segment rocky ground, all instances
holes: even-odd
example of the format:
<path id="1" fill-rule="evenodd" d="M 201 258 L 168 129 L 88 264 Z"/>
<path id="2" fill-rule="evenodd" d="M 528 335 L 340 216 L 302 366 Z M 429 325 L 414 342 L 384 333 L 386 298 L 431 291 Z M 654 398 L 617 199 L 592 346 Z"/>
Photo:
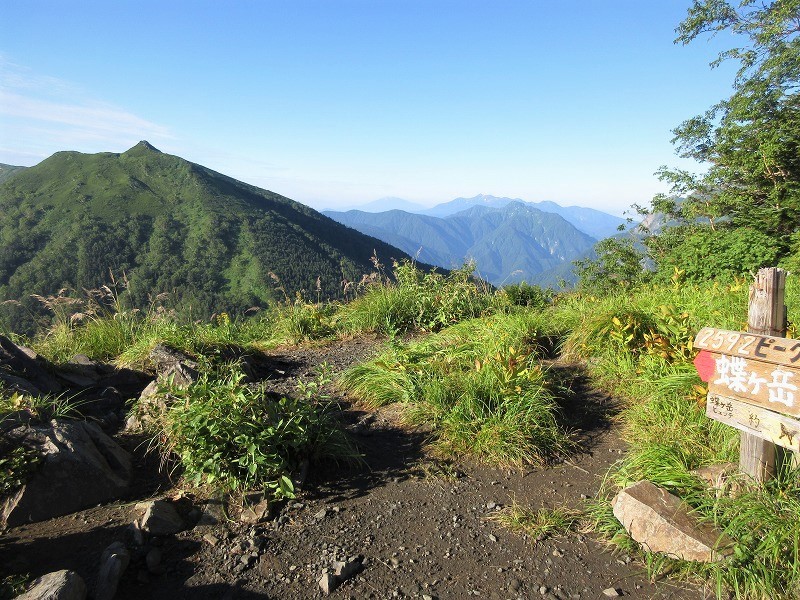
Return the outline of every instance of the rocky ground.
<path id="1" fill-rule="evenodd" d="M 296 500 L 273 506 L 269 519 L 257 524 L 243 523 L 234 507 L 224 516 L 212 500 L 182 493 L 138 437 L 117 438 L 134 453 L 136 479 L 129 499 L 46 521 L 12 528 L 0 534 L 0 563 L 3 574 L 26 573 L 35 576 L 61 569 L 73 569 L 85 579 L 92 597 L 103 550 L 114 541 L 126 541 L 133 549 L 129 566 L 121 578 L 116 598 L 251 598 L 302 599 L 326 596 L 319 582 L 341 561 L 357 572 L 340 581 L 330 575 L 332 598 L 501 598 L 590 599 L 611 597 L 693 599 L 704 598 L 703 590 L 683 583 L 649 581 L 643 565 L 612 550 L 590 535 L 576 534 L 536 541 L 507 531 L 491 517 L 513 503 L 532 508 L 580 505 L 583 499 L 595 495 L 606 472 L 625 450 L 612 421 L 613 407 L 607 398 L 581 389 L 565 410 L 577 431 L 580 450 L 563 463 L 521 472 L 507 472 L 466 462 L 450 463 L 439 460 L 427 451 L 428 432 L 402 426 L 395 407 L 375 411 L 347 404 L 342 417 L 365 459 L 362 468 L 331 465 L 312 470 Z M 373 352 L 377 339 L 361 338 L 324 346 L 270 353 L 272 388 L 281 393 L 291 392 L 298 379 L 310 379 L 323 361 L 337 371 Z M 151 537 L 138 546 L 130 524 L 142 514 L 137 501 L 170 497 L 192 524 L 204 513 L 199 523 L 175 534 Z"/>

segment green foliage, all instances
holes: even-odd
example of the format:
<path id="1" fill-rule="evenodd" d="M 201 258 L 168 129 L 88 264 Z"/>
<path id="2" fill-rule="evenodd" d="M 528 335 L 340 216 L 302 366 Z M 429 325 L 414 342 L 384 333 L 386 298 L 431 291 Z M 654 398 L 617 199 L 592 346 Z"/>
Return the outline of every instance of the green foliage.
<path id="1" fill-rule="evenodd" d="M 562 507 L 548 509 L 544 508 L 533 510 L 525 508 L 514 501 L 511 506 L 502 509 L 492 514 L 489 518 L 513 532 L 526 534 L 533 540 L 537 542 L 549 537 L 565 535 L 580 525 L 584 515 L 581 510 Z"/>
<path id="2" fill-rule="evenodd" d="M 18 445 L 13 447 L 7 448 L 0 453 L 0 498 L 5 498 L 22 486 L 31 474 L 35 471 L 42 459 L 40 453 L 33 449 Z"/>
<path id="3" fill-rule="evenodd" d="M 24 592 L 27 583 L 30 578 L 26 575 L 8 575 L 0 579 L 0 600 L 10 600 L 16 598 Z"/>
<path id="4" fill-rule="evenodd" d="M 520 306 L 535 309 L 543 309 L 551 303 L 554 292 L 522 282 L 517 284 L 503 286 L 497 293 L 502 303 L 507 303 L 511 306 Z"/>
<path id="5" fill-rule="evenodd" d="M 170 387 L 161 392 L 170 395 L 173 405 L 164 416 L 163 429 L 159 437 L 165 440 L 166 450 L 178 456 L 186 477 L 196 484 L 205 483 L 231 489 L 262 489 L 270 491 L 276 498 L 293 497 L 294 491 L 291 476 L 298 473 L 303 462 L 337 458 L 352 459 L 355 454 L 348 440 L 332 418 L 331 407 L 321 390 L 328 377 L 322 373 L 318 382 L 300 387 L 301 395 L 297 397 L 276 397 L 268 393 L 265 385 L 247 385 L 242 382 L 243 374 L 233 370 L 225 374 L 203 374 L 197 382 L 185 388 Z"/>
<path id="6" fill-rule="evenodd" d="M 545 345 L 540 318 L 534 313 L 520 312 L 465 321 L 417 342 L 406 343 L 392 342 L 380 356 L 345 372 L 341 384 L 359 399 L 373 405 L 397 402 L 407 403 L 406 417 L 412 422 L 431 424 L 437 439 L 437 448 L 449 455 L 472 455 L 491 464 L 518 465 L 536 463 L 567 448 L 570 444 L 558 423 L 553 385 L 536 359 Z"/>
<path id="7" fill-rule="evenodd" d="M 264 343 L 287 343 L 296 344 L 305 341 L 322 339 L 333 336 L 335 330 L 332 319 L 337 309 L 337 305 L 306 302 L 299 292 L 294 301 L 279 304 L 273 310 L 273 323 L 271 339 Z"/>
<path id="8" fill-rule="evenodd" d="M 600 293 L 606 293 L 621 289 L 630 289 L 645 281 L 648 277 L 648 273 L 644 268 L 645 255 L 639 250 L 631 238 L 615 238 L 602 239 L 595 247 L 596 258 L 587 258 L 574 262 L 575 270 L 579 280 L 578 288 L 585 291 Z"/>
<path id="9" fill-rule="evenodd" d="M 554 316 L 568 312 L 573 331 L 566 345 L 569 356 L 586 358 L 591 377 L 628 403 L 621 418 L 629 450 L 624 459 L 611 471 L 600 500 L 591 507 L 595 529 L 629 551 L 637 551 L 637 545 L 629 538 L 611 512 L 609 500 L 620 487 L 645 478 L 677 494 L 694 509 L 694 514 L 724 530 L 735 542 L 735 555 L 731 560 L 705 564 L 677 561 L 639 549 L 653 577 L 666 574 L 714 582 L 718 597 L 795 599 L 800 588 L 800 557 L 796 546 L 800 533 L 800 473 L 787 471 L 764 487 L 744 487 L 743 492 L 731 497 L 706 488 L 691 470 L 707 465 L 738 460 L 739 431 L 706 417 L 704 408 L 705 390 L 694 369 L 690 342 L 702 325 L 741 330 L 746 321 L 747 287 L 742 281 L 729 284 L 710 282 L 664 285 L 623 295 L 600 297 L 572 296 L 563 298 L 551 309 Z M 795 278 L 788 278 L 786 303 L 790 307 L 800 304 L 800 289 Z M 654 344 L 654 333 L 664 338 Z"/>
<path id="10" fill-rule="evenodd" d="M 788 254 L 792 236 L 798 229 L 800 217 L 800 102 L 798 95 L 800 76 L 800 46 L 797 27 L 800 5 L 797 0 L 745 1 L 736 3 L 723 0 L 694 0 L 685 20 L 679 25 L 677 42 L 688 44 L 700 37 L 725 32 L 734 40 L 742 40 L 742 46 L 722 52 L 713 66 L 730 59 L 739 65 L 732 95 L 709 109 L 706 113 L 687 120 L 674 130 L 678 155 L 695 160 L 706 169 L 700 175 L 679 169 L 660 168 L 660 177 L 672 185 L 671 193 L 685 200 L 677 204 L 662 196 L 656 198 L 653 209 L 664 210 L 680 224 L 692 226 L 688 232 L 692 237 L 697 226 L 718 230 L 725 227 L 755 229 L 762 235 L 754 241 L 760 247 L 755 257 L 740 247 L 737 251 L 751 264 L 769 259 L 770 266 Z M 743 231 L 739 240 L 730 240 L 724 247 L 740 246 L 747 236 Z M 775 252 L 774 257 L 764 253 L 767 238 Z M 703 255 L 692 260 L 713 259 L 713 255 Z M 706 242 L 690 241 L 692 248 Z M 744 265 L 732 265 L 742 270 Z"/>
<path id="11" fill-rule="evenodd" d="M 436 331 L 460 321 L 480 315 L 493 304 L 492 294 L 473 277 L 474 265 L 468 264 L 445 275 L 436 271 L 424 271 L 411 261 L 403 261 L 394 264 L 394 282 L 385 279 L 369 286 L 362 296 L 344 307 L 338 325 L 346 331 L 373 331 L 390 334 L 413 330 Z"/>
<path id="12" fill-rule="evenodd" d="M 698 282 L 713 278 L 728 279 L 757 271 L 761 267 L 777 264 L 779 250 L 773 237 L 751 227 L 721 228 L 714 230 L 708 227 L 695 226 L 690 228 L 677 228 L 667 235 L 655 237 L 648 241 L 658 258 L 659 271 L 662 277 L 674 274 L 676 270 L 681 271 L 683 279 Z"/>
<path id="13" fill-rule="evenodd" d="M 639 310 L 619 310 L 608 313 L 601 313 L 591 317 L 579 333 L 573 335 L 572 343 L 581 345 L 584 353 L 600 347 L 612 347 L 618 352 L 636 357 L 644 355 L 658 356 L 671 363 L 680 360 L 687 361 L 691 355 L 694 331 L 690 324 L 688 312 L 678 313 L 674 306 L 662 305 L 654 312 Z"/>

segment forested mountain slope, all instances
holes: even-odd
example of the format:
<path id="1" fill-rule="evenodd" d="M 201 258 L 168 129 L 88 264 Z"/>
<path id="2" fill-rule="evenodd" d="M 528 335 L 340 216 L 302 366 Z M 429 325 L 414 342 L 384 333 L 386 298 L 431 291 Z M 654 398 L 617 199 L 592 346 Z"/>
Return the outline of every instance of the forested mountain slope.
<path id="1" fill-rule="evenodd" d="M 514 201 L 499 207 L 475 206 L 443 218 L 395 210 L 376 214 L 359 211 L 338 212 L 329 211 L 325 213 L 340 222 L 398 247 L 422 261 L 447 268 L 457 267 L 467 260 L 474 259 L 479 275 L 494 285 L 524 281 L 554 286 L 561 277 L 570 278 L 571 261 L 589 255 L 596 240 L 578 230 L 559 215 L 538 210 L 528 203 Z"/>
<path id="2" fill-rule="evenodd" d="M 343 279 L 356 280 L 373 269 L 370 259 L 374 249 L 383 261 L 406 256 L 399 250 L 347 228 L 305 206 L 280 195 L 244 183 L 178 157 L 162 153 L 144 141 L 124 153 L 83 154 L 76 152 L 59 152 L 35 166 L 15 174 L 0 185 L 0 300 L 25 298 L 31 294 L 47 295 L 63 287 L 93 288 L 109 281 L 109 272 L 129 278 L 128 296 L 135 306 L 147 305 L 149 296 L 162 292 L 171 293 L 174 304 L 199 316 L 216 311 L 236 311 L 267 303 L 276 296 L 276 276 L 291 297 L 299 289 L 317 296 L 317 281 L 322 299 L 339 296 Z"/>

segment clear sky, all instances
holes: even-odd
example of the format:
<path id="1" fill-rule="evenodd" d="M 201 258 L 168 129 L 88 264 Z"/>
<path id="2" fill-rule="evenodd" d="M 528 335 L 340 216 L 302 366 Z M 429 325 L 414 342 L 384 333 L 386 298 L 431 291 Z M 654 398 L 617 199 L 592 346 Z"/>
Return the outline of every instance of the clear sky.
<path id="1" fill-rule="evenodd" d="M 670 142 L 672 128 L 730 94 L 733 65 L 711 70 L 708 65 L 728 40 L 698 41 L 687 47 L 673 44 L 674 31 L 690 4 L 690 0 L 220 0 L 24 1 L 4 3 L 0 52 L 0 162 L 30 166 L 59 150 L 122 152 L 144 138 L 160 149 L 318 208 L 352 206 L 391 195 L 429 205 L 479 193 L 588 206 L 620 214 L 634 202 L 646 204 L 663 186 L 652 173 L 662 164 L 679 165 Z"/>

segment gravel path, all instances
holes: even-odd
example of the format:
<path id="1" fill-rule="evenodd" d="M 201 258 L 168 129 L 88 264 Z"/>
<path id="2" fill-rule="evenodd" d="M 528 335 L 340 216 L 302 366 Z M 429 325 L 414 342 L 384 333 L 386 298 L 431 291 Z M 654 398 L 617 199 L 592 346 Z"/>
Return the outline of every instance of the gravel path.
<path id="1" fill-rule="evenodd" d="M 525 507 L 579 506 L 583 498 L 596 494 L 604 474 L 625 450 L 610 419 L 607 399 L 588 392 L 578 394 L 565 409 L 578 431 L 582 451 L 559 465 L 522 472 L 505 472 L 466 462 L 441 462 L 426 453 L 427 431 L 402 427 L 395 406 L 374 411 L 351 405 L 342 416 L 365 458 L 366 468 L 329 467 L 312 473 L 297 499 L 276 508 L 270 521 L 248 526 L 235 519 L 192 529 L 149 542 L 162 555 L 157 568 L 148 571 L 143 557 L 149 547 L 136 554 L 122 579 L 117 599 L 271 598 L 288 600 L 325 597 L 318 580 L 339 561 L 355 560 L 361 571 L 345 580 L 330 595 L 337 598 L 471 598 L 571 600 L 613 597 L 611 590 L 626 598 L 701 599 L 701 591 L 685 584 L 649 581 L 643 566 L 584 534 L 536 541 L 508 531 L 490 518 L 495 512 L 515 502 Z M 65 517 L 8 530 L 0 538 L 0 561 L 5 571 L 38 574 L 67 567 L 77 570 L 91 585 L 96 576 L 100 553 L 110 541 L 127 538 L 127 526 L 136 516 L 132 503 L 146 496 L 172 493 L 166 480 L 152 476 L 141 482 L 131 503 L 100 507 Z M 279 393 L 290 393 L 299 378 L 311 378 L 322 361 L 338 371 L 374 352 L 379 341 L 372 336 L 316 347 L 271 352 L 265 363 L 271 365 L 270 386 Z M 152 474 L 155 460 L 138 451 L 141 471 Z"/>

